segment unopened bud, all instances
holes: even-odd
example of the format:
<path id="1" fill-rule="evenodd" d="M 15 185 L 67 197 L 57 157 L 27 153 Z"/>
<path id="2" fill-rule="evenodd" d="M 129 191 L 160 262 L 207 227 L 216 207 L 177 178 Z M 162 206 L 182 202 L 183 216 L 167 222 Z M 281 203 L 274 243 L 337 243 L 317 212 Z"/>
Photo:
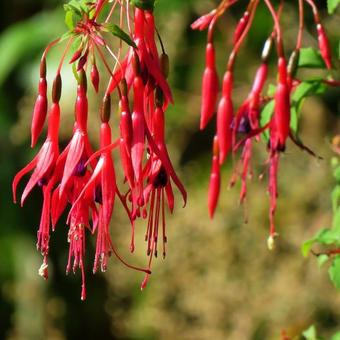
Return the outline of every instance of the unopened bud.
<path id="1" fill-rule="evenodd" d="M 53 103 L 57 103 L 59 102 L 61 97 L 62 83 L 61 77 L 60 73 L 58 73 L 54 80 L 52 90 L 52 99 Z"/>
<path id="2" fill-rule="evenodd" d="M 108 94 L 106 94 L 103 99 L 102 107 L 101 112 L 101 121 L 105 123 L 109 122 L 111 114 L 111 96 Z"/>
<path id="3" fill-rule="evenodd" d="M 273 39 L 271 35 L 266 41 L 263 48 L 261 57 L 262 61 L 262 62 L 267 63 L 270 56 L 273 44 Z"/>
<path id="4" fill-rule="evenodd" d="M 299 59 L 300 55 L 300 50 L 294 50 L 291 55 L 288 62 L 287 70 L 289 75 L 293 78 L 294 78 L 297 72 L 298 68 Z"/>
<path id="5" fill-rule="evenodd" d="M 46 59 L 47 58 L 43 57 L 40 64 L 40 78 L 46 78 Z"/>

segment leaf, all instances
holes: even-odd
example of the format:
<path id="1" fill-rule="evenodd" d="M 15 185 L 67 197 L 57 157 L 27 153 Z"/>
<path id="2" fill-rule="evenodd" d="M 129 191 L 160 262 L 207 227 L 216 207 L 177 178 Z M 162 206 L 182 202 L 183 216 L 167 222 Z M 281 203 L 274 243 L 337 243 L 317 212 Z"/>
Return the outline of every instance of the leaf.
<path id="1" fill-rule="evenodd" d="M 313 68 L 326 68 L 326 66 L 323 60 L 319 51 L 313 48 L 301 48 L 300 52 L 300 56 L 299 60 L 298 67 Z"/>
<path id="2" fill-rule="evenodd" d="M 312 247 L 315 242 L 315 241 L 314 237 L 313 239 L 308 240 L 303 243 L 301 247 L 301 250 L 303 257 L 307 257 Z"/>
<path id="3" fill-rule="evenodd" d="M 72 11 L 67 11 L 65 15 L 65 23 L 69 30 L 73 30 L 75 27 L 74 12 Z"/>
<path id="4" fill-rule="evenodd" d="M 327 228 L 328 229 L 323 229 L 318 232 L 314 239 L 317 242 L 327 245 L 333 244 L 338 242 L 339 238 L 339 233 L 335 230 L 334 230 Z"/>
<path id="5" fill-rule="evenodd" d="M 272 100 L 268 103 L 267 103 L 261 112 L 261 116 L 260 121 L 261 127 L 265 126 L 270 120 L 272 115 L 274 111 L 274 107 L 275 103 L 274 100 Z M 268 131 L 264 131 L 262 135 L 266 142 L 269 140 L 269 133 Z"/>
<path id="6" fill-rule="evenodd" d="M 340 0 L 327 0 L 327 4 L 328 12 L 329 14 L 333 14 L 340 3 Z"/>
<path id="7" fill-rule="evenodd" d="M 340 340 L 340 332 L 338 332 L 332 336 L 331 340 Z"/>
<path id="8" fill-rule="evenodd" d="M 155 0 L 130 0 L 131 4 L 136 7 L 145 10 L 153 10 L 154 8 Z"/>
<path id="9" fill-rule="evenodd" d="M 333 189 L 332 194 L 332 204 L 333 212 L 335 213 L 337 209 L 339 204 L 340 194 L 340 185 L 338 185 Z"/>
<path id="10" fill-rule="evenodd" d="M 329 256 L 325 254 L 322 254 L 318 256 L 317 259 L 318 265 L 320 269 L 328 260 L 329 258 Z"/>
<path id="11" fill-rule="evenodd" d="M 334 259 L 330 268 L 329 269 L 329 274 L 330 278 L 334 285 L 337 289 L 340 289 L 340 255 L 336 255 L 334 258 Z"/>
<path id="12" fill-rule="evenodd" d="M 310 327 L 302 333 L 306 340 L 318 340 L 317 335 L 316 329 L 314 325 L 313 325 Z"/>
<path id="13" fill-rule="evenodd" d="M 270 84 L 268 86 L 267 95 L 271 97 L 275 95 L 276 89 L 276 85 Z"/>
<path id="14" fill-rule="evenodd" d="M 332 229 L 338 232 L 339 232 L 339 240 L 340 238 L 340 209 L 337 209 L 334 215 L 333 216 Z"/>
<path id="15" fill-rule="evenodd" d="M 305 81 L 300 83 L 295 90 L 292 96 L 291 119 L 291 125 L 290 123 L 291 128 L 294 132 L 296 134 L 298 130 L 298 124 L 301 110 L 303 102 L 306 97 L 318 94 L 324 93 L 326 90 L 326 86 L 319 80 L 314 80 L 312 81 Z"/>
<path id="16" fill-rule="evenodd" d="M 118 26 L 114 24 L 112 25 L 108 25 L 104 27 L 109 31 L 107 32 L 109 32 L 116 36 L 125 42 L 129 45 L 135 48 L 137 48 L 136 44 L 134 42 L 129 35 L 125 32 Z"/>
<path id="17" fill-rule="evenodd" d="M 340 182 L 340 167 L 336 167 L 334 170 L 333 175 L 338 182 Z"/>

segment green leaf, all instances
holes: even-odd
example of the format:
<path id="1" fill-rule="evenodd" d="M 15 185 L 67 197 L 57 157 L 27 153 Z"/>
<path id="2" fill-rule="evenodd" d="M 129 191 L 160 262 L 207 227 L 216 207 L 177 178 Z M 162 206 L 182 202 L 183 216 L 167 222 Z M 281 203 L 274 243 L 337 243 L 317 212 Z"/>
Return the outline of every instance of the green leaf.
<path id="1" fill-rule="evenodd" d="M 338 332 L 332 336 L 331 340 L 340 340 L 340 332 Z"/>
<path id="2" fill-rule="evenodd" d="M 340 289 L 340 255 L 336 255 L 333 260 L 331 267 L 329 269 L 329 274 L 330 278 L 334 285 L 337 289 Z"/>
<path id="3" fill-rule="evenodd" d="M 328 260 L 329 258 L 329 256 L 325 254 L 322 254 L 318 256 L 317 259 L 318 265 L 320 269 Z"/>
<path id="4" fill-rule="evenodd" d="M 268 86 L 267 95 L 271 97 L 275 95 L 276 89 L 276 85 L 270 84 Z"/>
<path id="5" fill-rule="evenodd" d="M 292 96 L 291 119 L 291 128 L 294 132 L 296 134 L 298 130 L 298 124 L 301 110 L 303 102 L 306 97 L 322 93 L 326 91 L 326 86 L 319 80 L 312 81 L 305 81 L 300 83 L 295 90 Z"/>
<path id="6" fill-rule="evenodd" d="M 328 229 L 323 229 L 318 232 L 314 239 L 315 241 L 320 243 L 323 244 L 328 245 L 336 243 L 339 241 L 339 233 L 335 230 L 327 228 Z"/>
<path id="7" fill-rule="evenodd" d="M 340 194 L 340 185 L 338 185 L 333 189 L 332 194 L 332 203 L 333 213 L 335 213 L 337 209 L 339 204 Z"/>
<path id="8" fill-rule="evenodd" d="M 73 30 L 75 26 L 74 13 L 73 11 L 67 11 L 65 15 L 65 23 L 67 26 L 69 30 Z"/>
<path id="9" fill-rule="evenodd" d="M 338 208 L 334 214 L 333 217 L 332 227 L 334 231 L 338 231 L 339 233 L 339 240 L 340 238 L 340 209 Z"/>
<path id="10" fill-rule="evenodd" d="M 301 48 L 300 52 L 300 56 L 298 65 L 299 67 L 312 68 L 326 68 L 326 66 L 323 60 L 319 51 L 313 48 Z"/>
<path id="11" fill-rule="evenodd" d="M 318 340 L 317 335 L 316 329 L 314 325 L 313 325 L 310 327 L 302 333 L 306 340 Z"/>
<path id="12" fill-rule="evenodd" d="M 136 7 L 145 10 L 153 10 L 154 8 L 155 0 L 130 0 L 131 4 Z"/>
<path id="13" fill-rule="evenodd" d="M 125 42 L 129 45 L 135 48 L 137 48 L 136 44 L 134 42 L 129 35 L 125 32 L 118 26 L 114 24 L 112 25 L 108 25 L 104 27 L 109 31 L 107 32 L 109 32 L 116 36 Z"/>
<path id="14" fill-rule="evenodd" d="M 261 127 L 265 126 L 270 120 L 273 113 L 275 104 L 274 100 L 272 100 L 268 103 L 267 103 L 261 112 L 261 116 L 260 121 Z M 268 130 L 264 132 L 263 133 L 262 135 L 266 142 L 269 140 L 269 134 Z"/>
<path id="15" fill-rule="evenodd" d="M 334 170 L 333 175 L 338 182 L 340 182 L 340 167 L 336 167 Z"/>
<path id="16" fill-rule="evenodd" d="M 315 241 L 314 237 L 313 239 L 308 240 L 303 243 L 301 247 L 301 250 L 303 257 L 307 257 L 308 256 L 310 251 L 312 247 L 315 242 Z"/>
<path id="17" fill-rule="evenodd" d="M 327 0 L 327 4 L 328 12 L 329 14 L 333 14 L 336 9 L 340 3 L 340 0 Z"/>

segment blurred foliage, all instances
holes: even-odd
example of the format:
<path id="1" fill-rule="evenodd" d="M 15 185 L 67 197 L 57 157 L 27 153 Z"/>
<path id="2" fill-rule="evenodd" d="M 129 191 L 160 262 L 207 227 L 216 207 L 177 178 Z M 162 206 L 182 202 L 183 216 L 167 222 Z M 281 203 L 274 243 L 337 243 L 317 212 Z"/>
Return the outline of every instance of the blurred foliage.
<path id="1" fill-rule="evenodd" d="M 277 216 L 280 237 L 277 251 L 269 254 L 266 248 L 268 206 L 265 183 L 254 178 L 245 211 L 238 206 L 238 187 L 229 192 L 224 191 L 214 222 L 210 221 L 206 209 L 206 200 L 210 163 L 210 152 L 214 121 L 205 133 L 198 132 L 201 76 L 203 71 L 205 34 L 191 31 L 188 27 L 197 16 L 212 9 L 216 1 L 158 0 L 156 10 L 158 26 L 172 61 L 172 74 L 170 80 L 174 88 L 176 105 L 170 108 L 167 118 L 167 137 L 171 150 L 188 190 L 190 199 L 187 208 L 176 207 L 175 215 L 168 218 L 169 236 L 168 259 L 155 263 L 150 286 L 140 293 L 141 274 L 129 271 L 112 259 L 108 273 L 92 275 L 90 270 L 94 244 L 89 244 L 90 252 L 87 271 L 88 299 L 84 303 L 79 300 L 80 277 L 65 277 L 65 270 L 68 248 L 66 227 L 60 223 L 51 240 L 51 269 L 49 281 L 44 282 L 37 274 L 41 259 L 34 247 L 42 197 L 36 191 L 23 209 L 11 203 L 11 181 L 14 173 L 30 160 L 35 151 L 29 149 L 29 121 L 36 91 L 40 53 L 48 42 L 65 31 L 61 2 L 56 0 L 13 0 L 1 2 L 0 7 L 5 16 L 1 24 L 0 44 L 2 57 L 0 63 L 0 154 L 2 158 L 0 172 L 1 204 L 0 252 L 2 263 L 0 270 L 0 339 L 214 339 L 249 340 L 278 339 L 283 328 L 289 336 L 297 336 L 311 324 L 316 324 L 320 333 L 329 338 L 339 329 L 340 299 L 324 274 L 315 270 L 314 259 L 303 259 L 299 254 L 300 244 L 322 226 L 330 223 L 332 212 L 328 198 L 333 186 L 328 164 L 332 154 L 328 140 L 339 131 L 339 91 L 335 89 L 305 101 L 299 128 L 303 141 L 324 157 L 325 161 L 315 161 L 289 143 L 279 176 L 280 198 Z M 239 105 L 248 92 L 263 42 L 271 30 L 272 24 L 265 7 L 260 5 L 252 30 L 237 63 L 236 74 L 235 102 Z M 232 29 L 244 8 L 241 0 L 217 27 L 217 58 L 219 70 L 223 70 L 230 47 Z M 116 246 L 129 261 L 141 265 L 147 262 L 140 245 L 134 255 L 129 254 L 129 223 L 117 208 L 112 226 Z M 72 75 L 63 74 L 65 98 L 62 103 L 64 138 L 69 138 L 72 125 L 74 95 Z M 294 1 L 288 1 L 282 18 L 288 50 L 292 48 L 296 37 L 298 17 Z M 336 49 L 340 17 L 339 10 L 331 17 L 327 16 L 326 2 L 320 0 L 324 22 Z M 263 145 L 258 145 L 254 165 L 255 174 L 262 174 L 266 157 Z M 309 45 L 317 47 L 311 13 L 306 11 L 309 20 L 304 37 Z M 223 187 L 227 187 L 232 171 L 232 161 L 223 170 Z M 52 71 L 61 53 L 57 48 L 48 61 Z M 138 226 L 138 242 L 143 242 L 144 226 Z M 98 129 L 94 113 L 92 127 Z M 270 76 L 275 83 L 274 71 Z M 244 224 L 245 215 L 249 223 Z"/>

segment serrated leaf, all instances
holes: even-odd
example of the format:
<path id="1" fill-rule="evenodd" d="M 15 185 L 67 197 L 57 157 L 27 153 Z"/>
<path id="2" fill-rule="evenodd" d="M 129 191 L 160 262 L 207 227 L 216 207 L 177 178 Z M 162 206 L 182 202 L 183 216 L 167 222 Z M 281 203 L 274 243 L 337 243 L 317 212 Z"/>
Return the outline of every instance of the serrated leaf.
<path id="1" fill-rule="evenodd" d="M 326 68 L 326 66 L 321 55 L 319 51 L 313 48 L 309 47 L 310 48 L 301 48 L 300 51 L 300 56 L 298 65 L 299 67 L 312 68 Z"/>
<path id="2" fill-rule="evenodd" d="M 125 42 L 129 45 L 135 48 L 137 48 L 136 44 L 134 42 L 129 35 L 125 32 L 118 26 L 113 24 L 114 25 L 107 25 L 106 28 L 108 31 Z"/>
<path id="3" fill-rule="evenodd" d="M 317 257 L 317 262 L 320 269 L 328 260 L 329 258 L 329 256 L 325 254 L 322 254 Z"/>
<path id="4" fill-rule="evenodd" d="M 310 327 L 302 333 L 306 340 L 318 340 L 317 335 L 316 329 L 314 325 L 313 325 Z"/>
<path id="5" fill-rule="evenodd" d="M 333 14 L 336 9 L 340 3 L 340 0 L 327 0 L 327 4 L 328 12 L 329 14 Z"/>
<path id="6" fill-rule="evenodd" d="M 331 267 L 329 269 L 329 275 L 332 282 L 337 289 L 340 289 L 340 255 L 336 255 L 333 260 L 332 263 Z"/>

